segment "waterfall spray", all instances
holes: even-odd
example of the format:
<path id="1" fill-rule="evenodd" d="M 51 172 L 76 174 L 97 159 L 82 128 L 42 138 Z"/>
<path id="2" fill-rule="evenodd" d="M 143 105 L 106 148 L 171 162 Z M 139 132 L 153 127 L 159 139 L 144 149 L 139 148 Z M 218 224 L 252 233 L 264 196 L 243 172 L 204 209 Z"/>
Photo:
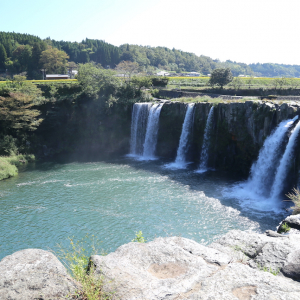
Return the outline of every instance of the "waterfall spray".
<path id="1" fill-rule="evenodd" d="M 280 161 L 279 166 L 277 170 L 274 182 L 271 191 L 271 199 L 278 199 L 280 196 L 282 192 L 284 186 L 283 184 L 286 178 L 288 171 L 288 169 L 292 160 L 294 152 L 295 146 L 300 129 L 300 122 L 298 122 L 294 129 L 293 129 L 284 153 Z"/>
<path id="2" fill-rule="evenodd" d="M 248 188 L 258 195 L 268 197 L 270 189 L 274 179 L 276 170 L 280 156 L 280 150 L 281 146 L 290 127 L 294 122 L 294 120 L 285 120 L 280 123 L 272 134 L 265 140 L 264 144 L 259 153 L 257 161 L 252 165 L 250 173 L 250 177 L 247 182 Z"/>

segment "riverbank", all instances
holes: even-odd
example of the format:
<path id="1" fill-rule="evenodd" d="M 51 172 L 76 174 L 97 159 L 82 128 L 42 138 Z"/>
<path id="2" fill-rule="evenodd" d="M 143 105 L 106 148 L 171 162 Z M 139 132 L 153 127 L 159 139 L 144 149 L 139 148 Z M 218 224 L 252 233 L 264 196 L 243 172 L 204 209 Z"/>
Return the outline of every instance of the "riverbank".
<path id="1" fill-rule="evenodd" d="M 19 154 L 21 155 L 1 156 L 0 157 L 0 180 L 2 180 L 18 175 L 19 169 L 22 166 L 30 162 L 34 162 L 35 160 L 35 156 L 31 154 Z"/>

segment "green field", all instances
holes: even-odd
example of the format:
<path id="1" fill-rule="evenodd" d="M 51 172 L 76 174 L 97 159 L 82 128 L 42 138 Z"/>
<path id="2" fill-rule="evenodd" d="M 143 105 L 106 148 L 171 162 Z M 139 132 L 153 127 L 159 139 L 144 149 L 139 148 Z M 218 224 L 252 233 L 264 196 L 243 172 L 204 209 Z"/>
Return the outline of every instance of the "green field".
<path id="1" fill-rule="evenodd" d="M 257 89 L 261 88 L 276 89 L 293 89 L 300 88 L 300 78 L 278 78 L 256 77 L 236 77 L 233 81 L 224 88 L 245 89 Z M 193 89 L 202 88 L 200 87 L 208 88 L 209 77 L 169 77 L 168 88 L 175 88 L 188 87 Z"/>

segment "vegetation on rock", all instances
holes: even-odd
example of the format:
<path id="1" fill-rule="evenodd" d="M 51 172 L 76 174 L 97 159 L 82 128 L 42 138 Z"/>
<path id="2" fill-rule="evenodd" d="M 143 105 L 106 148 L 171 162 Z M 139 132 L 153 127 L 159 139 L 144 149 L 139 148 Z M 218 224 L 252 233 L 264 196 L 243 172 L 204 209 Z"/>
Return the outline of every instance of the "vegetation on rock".
<path id="1" fill-rule="evenodd" d="M 293 214 L 300 214 L 300 192 L 299 188 L 293 188 L 292 192 L 291 192 L 286 195 L 290 200 L 287 201 L 292 201 L 294 204 L 294 206 L 290 208 L 293 210 Z"/>

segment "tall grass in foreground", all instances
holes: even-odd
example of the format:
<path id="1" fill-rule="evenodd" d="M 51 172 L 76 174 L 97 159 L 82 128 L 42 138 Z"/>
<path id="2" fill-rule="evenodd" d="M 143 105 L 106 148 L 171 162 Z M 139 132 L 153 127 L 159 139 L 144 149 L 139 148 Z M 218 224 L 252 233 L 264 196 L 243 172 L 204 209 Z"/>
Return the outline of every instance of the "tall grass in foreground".
<path id="1" fill-rule="evenodd" d="M 34 155 L 14 155 L 10 156 L 0 156 L 0 180 L 1 180 L 18 175 L 18 168 L 22 165 L 26 164 L 29 162 L 33 162 L 35 159 Z"/>
<path id="2" fill-rule="evenodd" d="M 107 293 L 103 291 L 103 280 L 101 276 L 94 276 L 94 267 L 91 265 L 89 265 L 90 260 L 90 256 L 97 254 L 106 255 L 103 251 L 97 250 L 100 242 L 94 239 L 93 235 L 91 239 L 87 234 L 84 238 L 78 241 L 74 241 L 74 237 L 69 239 L 70 243 L 68 248 L 64 248 L 60 245 L 57 245 L 58 250 L 56 252 L 57 255 L 71 274 L 74 279 L 79 283 L 80 287 L 73 295 L 69 295 L 69 299 L 92 300 L 108 300 L 112 299 L 112 293 Z"/>

